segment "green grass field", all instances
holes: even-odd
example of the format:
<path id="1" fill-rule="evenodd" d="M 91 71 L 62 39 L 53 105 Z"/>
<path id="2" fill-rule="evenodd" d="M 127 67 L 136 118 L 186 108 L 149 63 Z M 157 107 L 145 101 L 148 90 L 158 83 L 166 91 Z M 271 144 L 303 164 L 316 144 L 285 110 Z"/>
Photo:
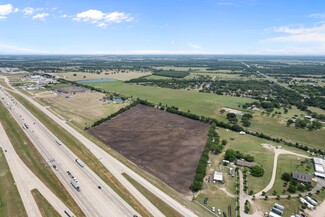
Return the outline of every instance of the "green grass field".
<path id="1" fill-rule="evenodd" d="M 234 108 L 238 108 L 238 106 L 248 102 L 252 102 L 251 99 L 235 97 L 227 96 L 222 96 L 214 94 L 202 93 L 190 91 L 182 90 L 177 90 L 164 88 L 145 86 L 138 85 L 128 84 L 121 82 L 105 82 L 103 83 L 93 83 L 89 85 L 109 91 L 116 92 L 135 98 L 147 99 L 147 100 L 155 103 L 159 103 L 166 104 L 170 106 L 176 106 L 185 111 L 189 110 L 194 113 L 201 115 L 208 116 L 214 116 L 219 113 L 220 109 L 224 107 Z"/>
<path id="2" fill-rule="evenodd" d="M 59 217 L 61 216 L 48 201 L 44 197 L 37 189 L 34 189 L 31 191 L 34 198 L 41 213 L 42 217 Z"/>
<path id="3" fill-rule="evenodd" d="M 50 168 L 47 167 L 47 163 L 45 161 L 31 142 L 23 131 L 22 129 L 12 117 L 6 108 L 0 102 L 0 119 L 3 126 L 9 138 L 17 153 L 22 160 L 35 175 L 55 194 L 64 202 L 66 203 L 69 208 L 75 212 L 79 216 L 84 216 L 82 211 L 58 179 Z"/>
<path id="4" fill-rule="evenodd" d="M 298 198 L 291 198 L 290 200 L 288 199 L 279 199 L 281 200 L 271 199 L 266 200 L 262 199 L 256 200 L 254 202 L 254 206 L 260 210 L 264 213 L 266 212 L 270 212 L 275 203 L 277 203 L 281 205 L 285 208 L 283 216 L 288 217 L 286 216 L 290 216 L 293 213 L 297 213 L 301 204 Z"/>
<path id="5" fill-rule="evenodd" d="M 21 198 L 12 175 L 2 149 L 0 147 L 0 216 L 7 217 L 27 217 L 27 213 L 26 212 Z"/>
<path id="6" fill-rule="evenodd" d="M 279 194 L 288 194 L 287 190 L 288 186 L 287 187 L 283 187 L 284 182 L 281 178 L 282 174 L 286 172 L 287 173 L 291 174 L 292 172 L 297 171 L 303 173 L 308 173 L 312 175 L 313 173 L 313 164 L 311 160 L 307 160 L 305 164 L 301 164 L 301 162 L 306 160 L 305 158 L 297 157 L 299 156 L 289 155 L 280 155 L 278 159 L 277 171 L 276 176 L 275 182 L 272 188 L 268 193 L 268 195 L 270 195 L 275 191 Z"/>

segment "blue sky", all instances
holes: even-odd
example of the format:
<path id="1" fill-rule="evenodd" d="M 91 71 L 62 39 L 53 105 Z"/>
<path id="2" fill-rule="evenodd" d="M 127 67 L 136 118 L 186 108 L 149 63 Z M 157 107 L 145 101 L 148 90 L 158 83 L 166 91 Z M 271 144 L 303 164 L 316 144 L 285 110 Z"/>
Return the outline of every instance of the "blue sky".
<path id="1" fill-rule="evenodd" d="M 228 54 L 325 55 L 325 0 L 160 0 L 54 0 L 0 0 L 0 54 Z"/>

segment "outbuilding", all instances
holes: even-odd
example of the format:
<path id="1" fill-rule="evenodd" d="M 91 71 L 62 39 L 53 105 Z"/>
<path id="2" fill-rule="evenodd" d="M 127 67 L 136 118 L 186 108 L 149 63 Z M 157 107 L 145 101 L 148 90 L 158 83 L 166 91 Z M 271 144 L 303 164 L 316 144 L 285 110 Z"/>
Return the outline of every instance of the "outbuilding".
<path id="1" fill-rule="evenodd" d="M 220 172 L 215 171 L 213 177 L 213 181 L 223 182 L 223 174 Z"/>

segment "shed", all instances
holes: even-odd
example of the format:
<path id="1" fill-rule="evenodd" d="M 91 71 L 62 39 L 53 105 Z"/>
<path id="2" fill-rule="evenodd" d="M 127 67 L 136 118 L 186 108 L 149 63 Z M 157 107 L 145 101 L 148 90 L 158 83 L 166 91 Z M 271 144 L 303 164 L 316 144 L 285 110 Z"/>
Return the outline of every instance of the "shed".
<path id="1" fill-rule="evenodd" d="M 220 172 L 215 171 L 213 176 L 213 180 L 216 181 L 223 182 L 223 174 Z"/>
<path id="2" fill-rule="evenodd" d="M 236 163 L 236 165 L 240 166 L 249 167 L 249 168 L 254 166 L 257 164 L 254 162 L 250 162 L 241 160 L 237 160 Z"/>

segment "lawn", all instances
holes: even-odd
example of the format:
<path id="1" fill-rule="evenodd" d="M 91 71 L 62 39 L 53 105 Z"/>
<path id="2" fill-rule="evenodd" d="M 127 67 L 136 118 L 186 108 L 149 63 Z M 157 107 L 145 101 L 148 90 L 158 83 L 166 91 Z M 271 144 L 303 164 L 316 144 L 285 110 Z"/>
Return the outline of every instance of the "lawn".
<path id="1" fill-rule="evenodd" d="M 128 84 L 121 82 L 106 82 L 101 83 L 97 83 L 87 84 L 89 85 L 109 91 L 115 92 L 136 98 L 146 99 L 151 102 L 158 103 L 166 104 L 170 106 L 176 106 L 185 111 L 189 110 L 194 113 L 201 115 L 208 116 L 215 116 L 223 107 L 236 108 L 241 105 L 248 102 L 252 102 L 251 99 L 236 97 L 226 96 L 222 96 L 214 94 L 194 92 L 195 91 L 178 90 L 163 88 L 147 86 Z"/>
<path id="2" fill-rule="evenodd" d="M 255 162 L 260 165 L 264 168 L 265 172 L 263 177 L 254 177 L 250 175 L 247 176 L 248 193 L 251 189 L 255 193 L 260 191 L 266 187 L 270 181 L 272 173 L 273 165 L 274 153 L 264 148 L 261 144 L 266 143 L 274 145 L 272 142 L 256 137 L 249 135 L 240 135 L 237 133 L 232 131 L 228 131 L 225 129 L 219 128 L 218 132 L 221 138 L 221 139 L 225 139 L 229 142 L 224 149 L 230 148 L 236 151 L 239 151 L 246 155 L 249 154 L 253 155 L 255 158 Z M 231 140 L 232 137 L 235 140 Z"/>
<path id="3" fill-rule="evenodd" d="M 275 191 L 279 194 L 287 194 L 289 193 L 285 190 L 289 187 L 283 187 L 284 182 L 281 178 L 282 174 L 286 172 L 287 173 L 291 174 L 292 172 L 297 171 L 303 173 L 308 173 L 312 175 L 313 173 L 313 164 L 311 160 L 292 155 L 280 155 L 278 159 L 277 171 L 276 176 L 275 182 L 272 188 L 268 193 L 268 195 L 270 195 Z M 302 164 L 303 161 L 306 161 L 306 163 Z"/>
<path id="4" fill-rule="evenodd" d="M 297 213 L 299 211 L 299 207 L 301 206 L 300 200 L 299 202 L 298 198 L 293 198 L 289 199 L 279 199 L 281 200 L 271 199 L 265 200 L 263 199 L 255 200 L 253 206 L 264 213 L 266 212 L 270 212 L 275 203 L 279 204 L 283 206 L 284 206 L 284 212 L 283 216 L 289 216 L 293 213 Z"/>
<path id="5" fill-rule="evenodd" d="M 0 148 L 0 201 L 0 216 L 21 217 L 27 217 L 27 214 L 24 207 L 22 200 L 20 196 L 14 180 L 7 162 L 3 152 L 2 148 Z"/>
<path id="6" fill-rule="evenodd" d="M 59 217 L 61 216 L 48 201 L 44 197 L 37 189 L 34 189 L 31 191 L 34 198 L 41 213 L 42 217 Z"/>
<path id="7" fill-rule="evenodd" d="M 220 209 L 222 215 L 223 211 L 224 212 L 228 215 L 228 206 L 231 205 L 231 208 L 232 216 L 235 216 L 235 198 L 230 197 L 225 194 L 222 190 L 218 189 L 218 185 L 215 185 L 210 187 L 199 192 L 199 194 L 196 198 L 196 201 L 204 206 L 211 211 L 212 207 L 215 207 L 215 210 Z M 207 204 L 204 204 L 204 200 L 207 196 L 208 200 Z"/>

